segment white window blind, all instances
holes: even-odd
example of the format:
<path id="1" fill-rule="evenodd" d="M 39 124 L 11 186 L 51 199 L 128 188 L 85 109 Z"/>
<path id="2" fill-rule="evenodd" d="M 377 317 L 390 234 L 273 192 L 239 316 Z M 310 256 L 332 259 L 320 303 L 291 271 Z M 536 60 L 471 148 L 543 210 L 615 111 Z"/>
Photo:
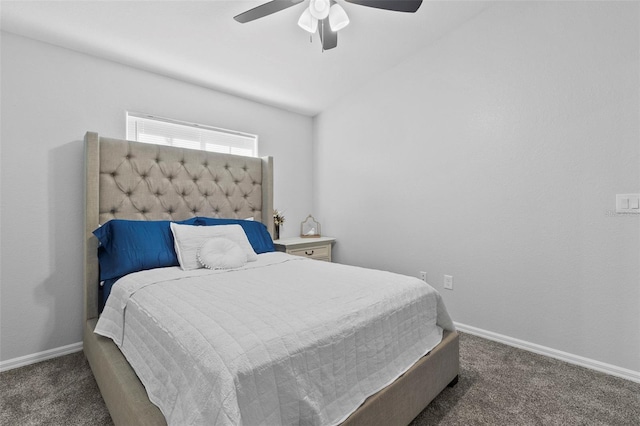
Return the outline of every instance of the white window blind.
<path id="1" fill-rule="evenodd" d="M 257 136 L 255 135 L 197 124 L 184 122 L 142 114 L 127 112 L 127 139 L 140 142 L 194 149 L 245 156 L 257 157 Z"/>

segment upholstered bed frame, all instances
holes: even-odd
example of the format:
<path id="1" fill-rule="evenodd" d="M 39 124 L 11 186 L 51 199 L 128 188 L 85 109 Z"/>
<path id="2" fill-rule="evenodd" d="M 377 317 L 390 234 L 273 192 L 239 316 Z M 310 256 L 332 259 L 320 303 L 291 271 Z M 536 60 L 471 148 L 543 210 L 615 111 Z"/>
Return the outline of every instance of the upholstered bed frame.
<path id="1" fill-rule="evenodd" d="M 98 317 L 99 272 L 97 254 L 97 239 L 91 234 L 99 225 L 113 218 L 137 220 L 181 220 L 196 216 L 205 216 L 246 219 L 250 217 L 263 222 L 273 235 L 273 161 L 271 157 L 253 158 L 153 145 L 101 137 L 97 133 L 88 132 L 85 137 L 86 202 L 85 209 L 85 270 L 84 351 L 115 425 L 166 425 L 164 417 L 158 408 L 149 401 L 144 387 L 116 345 L 109 339 L 96 335 L 94 331 Z M 393 383 L 371 397 L 342 424 L 347 425 L 406 425 L 436 396 L 449 384 L 456 383 L 459 367 L 459 342 L 457 332 L 446 332 L 442 342 Z"/>

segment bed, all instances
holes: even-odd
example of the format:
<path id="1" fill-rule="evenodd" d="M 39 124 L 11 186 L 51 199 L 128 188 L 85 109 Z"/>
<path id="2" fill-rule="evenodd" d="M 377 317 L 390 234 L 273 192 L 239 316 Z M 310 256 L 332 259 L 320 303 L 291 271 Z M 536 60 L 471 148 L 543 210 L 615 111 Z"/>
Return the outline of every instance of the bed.
<path id="1" fill-rule="evenodd" d="M 160 408 L 151 402 L 145 386 L 113 340 L 94 333 L 99 316 L 99 285 L 98 242 L 92 232 L 111 219 L 124 219 L 140 221 L 185 220 L 197 217 L 216 217 L 236 219 L 250 219 L 264 224 L 269 232 L 273 232 L 273 158 L 251 158 L 151 145 L 102 137 L 89 131 L 85 136 L 86 198 L 85 223 L 85 298 L 84 351 L 115 425 L 163 425 L 167 422 Z M 459 369 L 458 334 L 452 329 L 443 331 L 440 342 L 392 382 L 370 396 L 344 419 L 339 420 L 342 425 L 406 425 L 430 403 L 445 387 L 456 383 Z M 268 253 L 259 259 L 274 268 L 320 268 L 320 262 L 277 257 L 290 255 Z M 343 266 L 333 264 L 330 274 L 338 274 Z M 147 271 L 140 274 L 157 275 L 156 271 Z M 205 275 L 210 273 L 204 270 L 193 275 Z"/>

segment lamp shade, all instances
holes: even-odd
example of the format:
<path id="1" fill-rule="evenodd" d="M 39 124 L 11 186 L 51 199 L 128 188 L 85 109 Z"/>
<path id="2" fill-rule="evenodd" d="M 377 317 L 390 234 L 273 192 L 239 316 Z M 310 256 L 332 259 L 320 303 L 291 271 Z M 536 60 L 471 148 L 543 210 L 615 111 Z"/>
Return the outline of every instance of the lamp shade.
<path id="1" fill-rule="evenodd" d="M 309 9 L 310 12 L 313 17 L 319 20 L 322 20 L 329 16 L 330 10 L 330 0 L 310 0 Z"/>
<path id="2" fill-rule="evenodd" d="M 306 31 L 312 34 L 316 32 L 318 25 L 318 20 L 312 16 L 308 8 L 304 10 L 304 11 L 300 17 L 298 23 L 299 26 Z"/>
<path id="3" fill-rule="evenodd" d="M 345 11 L 341 6 L 336 3 L 331 6 L 329 16 L 329 20 L 332 31 L 336 32 L 342 29 L 348 25 L 350 21 Z"/>

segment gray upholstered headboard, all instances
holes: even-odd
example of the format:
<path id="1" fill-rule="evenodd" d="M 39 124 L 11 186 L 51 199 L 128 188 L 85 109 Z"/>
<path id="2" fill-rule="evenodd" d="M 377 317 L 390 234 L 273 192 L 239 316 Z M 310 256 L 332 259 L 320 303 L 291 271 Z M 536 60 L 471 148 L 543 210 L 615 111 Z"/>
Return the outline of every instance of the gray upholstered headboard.
<path id="1" fill-rule="evenodd" d="M 98 316 L 98 290 L 99 276 L 97 254 L 97 239 L 91 234 L 98 226 L 113 218 L 136 220 L 181 220 L 196 216 L 245 219 L 251 217 L 264 223 L 273 236 L 273 161 L 271 157 L 255 158 L 134 142 L 101 137 L 97 133 L 87 132 L 85 136 L 85 164 L 86 180 L 85 215 L 85 320 Z"/>

